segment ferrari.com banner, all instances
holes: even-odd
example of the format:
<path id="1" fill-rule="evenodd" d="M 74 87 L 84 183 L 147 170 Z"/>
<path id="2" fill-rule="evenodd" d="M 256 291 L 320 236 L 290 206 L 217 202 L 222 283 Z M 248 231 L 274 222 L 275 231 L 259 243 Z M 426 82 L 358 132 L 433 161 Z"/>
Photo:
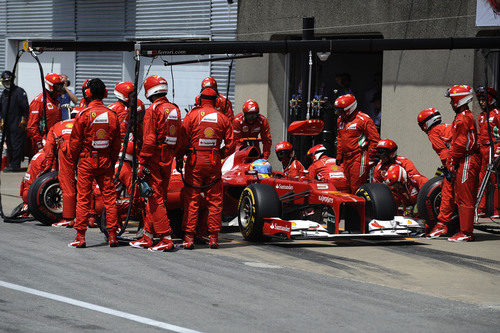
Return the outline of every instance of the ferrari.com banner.
<path id="1" fill-rule="evenodd" d="M 476 26 L 500 26 L 500 0 L 477 0 L 476 22 Z"/>

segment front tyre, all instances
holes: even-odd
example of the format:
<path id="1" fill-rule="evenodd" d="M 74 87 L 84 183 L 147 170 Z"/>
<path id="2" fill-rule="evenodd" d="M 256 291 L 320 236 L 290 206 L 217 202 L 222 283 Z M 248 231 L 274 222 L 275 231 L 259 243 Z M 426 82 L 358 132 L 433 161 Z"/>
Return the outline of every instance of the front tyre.
<path id="1" fill-rule="evenodd" d="M 397 209 L 394 197 L 391 191 L 387 185 L 380 183 L 369 183 L 363 185 L 356 191 L 356 195 L 365 199 L 365 232 L 368 232 L 368 224 L 372 219 L 383 220 L 393 220 Z"/>
<path id="2" fill-rule="evenodd" d="M 27 201 L 30 212 L 36 220 L 40 221 L 43 225 L 50 225 L 59 221 L 62 219 L 62 192 L 58 180 L 58 172 L 49 172 L 38 177 L 31 185 L 28 192 Z"/>
<path id="3" fill-rule="evenodd" d="M 238 208 L 238 222 L 240 230 L 244 238 L 249 241 L 256 242 L 261 241 L 263 237 L 263 232 L 264 218 L 275 217 L 280 217 L 282 207 L 278 195 L 272 186 L 264 184 L 251 184 L 244 189 L 240 197 Z"/>

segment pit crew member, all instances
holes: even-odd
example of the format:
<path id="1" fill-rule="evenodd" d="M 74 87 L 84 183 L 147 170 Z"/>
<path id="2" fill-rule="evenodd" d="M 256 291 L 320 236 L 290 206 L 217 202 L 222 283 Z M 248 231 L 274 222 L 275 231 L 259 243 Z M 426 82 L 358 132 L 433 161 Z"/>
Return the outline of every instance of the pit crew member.
<path id="1" fill-rule="evenodd" d="M 47 101 L 46 102 L 46 110 L 45 119 L 43 119 L 43 93 L 40 93 L 31 103 L 29 108 L 30 112 L 27 127 L 27 133 L 31 141 L 32 152 L 37 152 L 43 148 L 43 138 L 51 127 L 62 119 L 61 112 L 59 106 L 58 97 L 65 93 L 63 79 L 61 75 L 53 73 L 49 73 L 44 77 Z"/>
<path id="2" fill-rule="evenodd" d="M 401 208 L 401 213 L 404 215 L 408 214 L 413 214 L 412 210 L 415 206 L 417 202 L 417 199 L 420 188 L 417 182 L 412 177 L 408 177 L 407 173 L 403 166 L 398 164 L 391 164 L 387 170 L 383 178 L 383 182 L 391 189 L 397 206 Z"/>
<path id="3" fill-rule="evenodd" d="M 120 139 L 118 118 L 115 112 L 105 107 L 102 101 L 107 95 L 106 87 L 100 79 L 96 78 L 90 80 L 85 93 L 91 100 L 87 108 L 76 117 L 69 142 L 69 160 L 77 170 L 78 174 L 77 183 L 77 197 L 76 220 L 74 227 L 77 231 L 76 239 L 67 246 L 81 248 L 86 246 L 85 237 L 91 205 L 91 196 L 93 189 L 93 181 L 95 180 L 100 189 L 106 210 L 106 225 L 108 232 L 108 240 L 110 247 L 119 246 L 116 237 L 118 225 L 116 198 L 116 189 L 113 182 L 114 168 L 120 149 Z"/>
<path id="4" fill-rule="evenodd" d="M 272 145 L 272 141 L 270 129 L 268 121 L 264 116 L 259 113 L 259 106 L 255 100 L 247 100 L 243 106 L 242 113 L 239 113 L 234 119 L 232 124 L 233 126 L 234 139 L 237 144 L 236 149 L 238 150 L 241 146 L 240 139 L 249 138 L 256 138 L 260 135 L 263 146 L 263 158 L 268 159 L 269 158 Z"/>
<path id="5" fill-rule="evenodd" d="M 442 168 L 446 168 L 446 159 L 448 158 L 452 135 L 452 125 L 448 124 L 442 123 L 441 114 L 436 108 L 429 108 L 420 112 L 417 118 L 418 123 L 420 127 L 428 136 L 434 150 L 438 155 L 442 163 Z M 443 177 L 441 195 L 440 211 L 437 218 L 438 222 L 426 237 L 431 238 L 440 237 L 443 226 L 450 222 L 453 216 L 454 210 L 454 199 L 452 191 L 452 186 L 447 177 Z M 434 232 L 438 231 L 437 236 Z"/>
<path id="6" fill-rule="evenodd" d="M 477 183 L 479 174 L 481 159 L 478 146 L 477 129 L 475 121 L 471 111 L 469 110 L 468 103 L 472 100 L 474 92 L 470 86 L 464 85 L 455 85 L 448 89 L 445 95 L 450 98 L 450 103 L 452 108 L 456 114 L 452 126 L 452 137 L 449 154 L 446 161 L 446 168 L 451 175 L 452 191 L 458 210 L 461 230 L 447 240 L 457 242 L 473 241 L 474 206 L 477 196 Z M 447 233 L 447 229 L 446 225 L 441 225 L 438 230 L 436 224 L 434 235 L 438 237 Z"/>
<path id="7" fill-rule="evenodd" d="M 478 186 L 481 184 L 486 174 L 487 165 L 493 161 L 490 160 L 491 142 L 493 140 L 493 148 L 494 150 L 491 155 L 492 158 L 496 150 L 500 147 L 499 143 L 500 119 L 500 111 L 495 107 L 497 92 L 492 88 L 477 87 L 476 91 L 476 95 L 482 111 L 480 113 L 478 117 L 478 139 L 481 157 L 481 165 L 478 182 Z M 483 217 L 486 216 L 486 195 L 483 195 L 482 199 L 478 208 L 478 215 Z M 498 191 L 495 191 L 495 209 L 493 217 L 499 217 Z M 494 185 L 496 190 L 496 177 L 491 177 Z M 489 124 L 490 129 L 488 130 L 487 124 Z"/>
<path id="8" fill-rule="evenodd" d="M 228 118 L 222 115 L 215 107 L 217 92 L 211 88 L 205 88 L 201 91 L 200 98 L 201 106 L 193 109 L 184 119 L 179 137 L 180 142 L 176 159 L 177 170 L 181 173 L 184 162 L 184 155 L 187 155 L 185 170 L 185 203 L 184 207 L 185 221 L 185 235 L 183 247 L 187 249 L 193 249 L 195 232 L 203 193 L 207 206 L 207 225 L 209 236 L 209 247 L 214 249 L 219 247 L 218 240 L 218 235 L 221 228 L 222 202 L 221 160 L 231 154 L 234 149 L 232 127 Z M 220 149 L 222 141 L 224 141 L 224 147 Z"/>
<path id="9" fill-rule="evenodd" d="M 403 167 L 408 175 L 408 179 L 416 184 L 419 190 L 428 180 L 425 176 L 421 175 L 414 165 L 413 162 L 406 158 L 397 154 L 398 145 L 392 140 L 388 139 L 384 139 L 379 141 L 376 147 L 377 155 L 380 160 L 376 166 L 373 173 L 374 181 L 377 182 L 383 183 L 388 169 L 392 164 L 397 164 Z"/>
<path id="10" fill-rule="evenodd" d="M 132 101 L 130 94 L 134 91 L 134 84 L 130 82 L 120 82 L 115 85 L 114 91 L 117 101 L 109 106 L 109 108 L 115 111 L 118 117 L 120 125 L 121 140 L 122 142 L 127 130 L 129 118 L 129 111 Z M 144 116 L 145 108 L 144 103 L 139 99 L 137 99 L 137 110 L 139 119 L 138 119 L 141 124 Z M 142 141 L 142 127 L 139 136 Z"/>
<path id="11" fill-rule="evenodd" d="M 308 150 L 307 156 L 312 162 L 308 169 L 308 176 L 311 181 L 316 181 L 332 183 L 336 186 L 338 190 L 344 190 L 348 191 L 350 187 L 347 182 L 342 166 L 337 165 L 336 160 L 326 155 L 327 149 L 321 143 Z"/>
<path id="12" fill-rule="evenodd" d="M 28 166 L 27 170 L 23 179 L 21 182 L 20 191 L 20 195 L 22 198 L 25 206 L 22 210 L 27 210 L 27 200 L 29 188 L 34 181 L 45 171 L 46 159 L 46 152 L 42 149 L 37 153 L 33 156 Z"/>
<path id="13" fill-rule="evenodd" d="M 218 92 L 217 83 L 215 79 L 211 77 L 206 77 L 201 84 L 201 90 L 208 87 L 213 89 L 218 93 L 217 97 L 216 101 L 215 108 L 229 118 L 230 122 L 232 122 L 234 118 L 234 115 L 231 101 L 227 97 L 222 94 Z M 198 97 L 195 102 L 196 105 L 199 106 L 201 105 Z"/>
<path id="14" fill-rule="evenodd" d="M 175 249 L 171 236 L 172 231 L 169 222 L 164 201 L 167 196 L 167 191 L 171 173 L 172 164 L 175 154 L 181 122 L 181 116 L 179 108 L 174 104 L 170 103 L 167 98 L 168 86 L 167 82 L 162 76 L 155 75 L 147 77 L 144 83 L 145 96 L 153 103 L 146 111 L 144 118 L 142 146 L 139 158 L 140 163 L 138 177 L 147 180 L 154 192 L 147 200 L 144 225 L 144 233 L 141 239 L 129 243 L 132 247 L 147 248 L 151 251 L 171 251 Z M 155 236 L 160 238 L 160 242 L 153 246 L 153 240 Z"/>
<path id="15" fill-rule="evenodd" d="M 335 107 L 336 111 L 340 116 L 337 121 L 338 134 L 337 135 L 337 150 L 336 163 L 343 166 L 346 178 L 350 188 L 350 192 L 353 193 L 362 185 L 367 182 L 370 165 L 375 163 L 375 148 L 380 138 L 379 134 L 372 119 L 366 114 L 358 110 L 356 98 L 352 94 L 348 94 L 338 97 L 335 101 Z"/>
<path id="16" fill-rule="evenodd" d="M 298 179 L 304 176 L 304 172 L 305 168 L 302 164 L 295 156 L 292 144 L 286 141 L 278 143 L 275 147 L 275 151 L 278 159 L 282 164 L 283 168 L 283 174 L 287 177 L 294 179 Z"/>
<path id="17" fill-rule="evenodd" d="M 88 88 L 88 84 L 90 81 L 90 79 L 88 79 L 84 81 L 82 85 L 82 94 L 83 96 L 81 100 L 80 99 L 79 107 L 87 107 L 90 102 L 90 98 L 85 94 L 86 89 Z"/>

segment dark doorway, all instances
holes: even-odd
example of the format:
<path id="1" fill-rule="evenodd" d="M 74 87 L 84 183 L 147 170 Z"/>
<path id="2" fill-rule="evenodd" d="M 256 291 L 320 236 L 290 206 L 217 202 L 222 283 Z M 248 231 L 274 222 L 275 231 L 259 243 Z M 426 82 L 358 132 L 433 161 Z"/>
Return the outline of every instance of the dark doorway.
<path id="1" fill-rule="evenodd" d="M 323 143 L 328 150 L 329 156 L 335 157 L 336 151 L 335 141 L 336 137 L 337 117 L 334 112 L 333 105 L 336 98 L 346 93 L 353 93 L 358 101 L 359 109 L 371 116 L 380 127 L 380 111 L 383 56 L 382 51 L 373 53 L 354 53 L 330 54 L 326 59 L 324 54 L 322 61 L 317 54 L 313 54 L 313 67 L 311 95 L 311 99 L 316 101 L 311 108 L 311 118 L 319 118 L 325 120 L 325 127 L 322 134 L 314 138 L 288 138 L 294 145 L 297 155 L 302 162 L 309 165 L 309 161 L 305 161 L 305 154 L 312 145 Z M 289 101 L 300 96 L 301 103 L 297 111 L 292 110 L 293 100 L 290 104 L 289 115 L 289 123 L 295 120 L 305 119 L 308 87 L 302 87 L 301 80 L 304 71 L 304 67 L 309 65 L 302 54 L 292 54 L 290 59 L 289 88 Z"/>

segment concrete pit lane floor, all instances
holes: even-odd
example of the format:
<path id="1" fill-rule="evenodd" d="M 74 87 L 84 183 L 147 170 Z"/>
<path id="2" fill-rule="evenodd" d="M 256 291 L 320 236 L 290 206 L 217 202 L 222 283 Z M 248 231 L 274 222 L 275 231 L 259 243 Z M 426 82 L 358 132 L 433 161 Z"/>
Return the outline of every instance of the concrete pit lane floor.
<path id="1" fill-rule="evenodd" d="M 344 240 L 333 242 L 305 241 L 255 244 L 247 243 L 237 231 L 222 234 L 221 248 L 215 251 L 199 245 L 194 251 L 182 250 L 172 253 L 154 253 L 125 246 L 110 248 L 105 245 L 103 235 L 96 229 L 88 230 L 86 249 L 67 248 L 67 243 L 74 239 L 74 230 L 43 226 L 36 221 L 17 224 L 0 223 L 0 332 L 93 332 L 100 331 L 123 332 L 137 331 L 210 332 L 304 332 L 313 330 L 317 332 L 500 332 L 500 235 L 477 231 L 477 242 L 458 244 L 440 240 L 412 239 L 384 241 L 366 240 Z M 20 200 L 18 196 L 22 173 L 2 174 L 2 199 L 5 211 L 9 213 Z"/>

